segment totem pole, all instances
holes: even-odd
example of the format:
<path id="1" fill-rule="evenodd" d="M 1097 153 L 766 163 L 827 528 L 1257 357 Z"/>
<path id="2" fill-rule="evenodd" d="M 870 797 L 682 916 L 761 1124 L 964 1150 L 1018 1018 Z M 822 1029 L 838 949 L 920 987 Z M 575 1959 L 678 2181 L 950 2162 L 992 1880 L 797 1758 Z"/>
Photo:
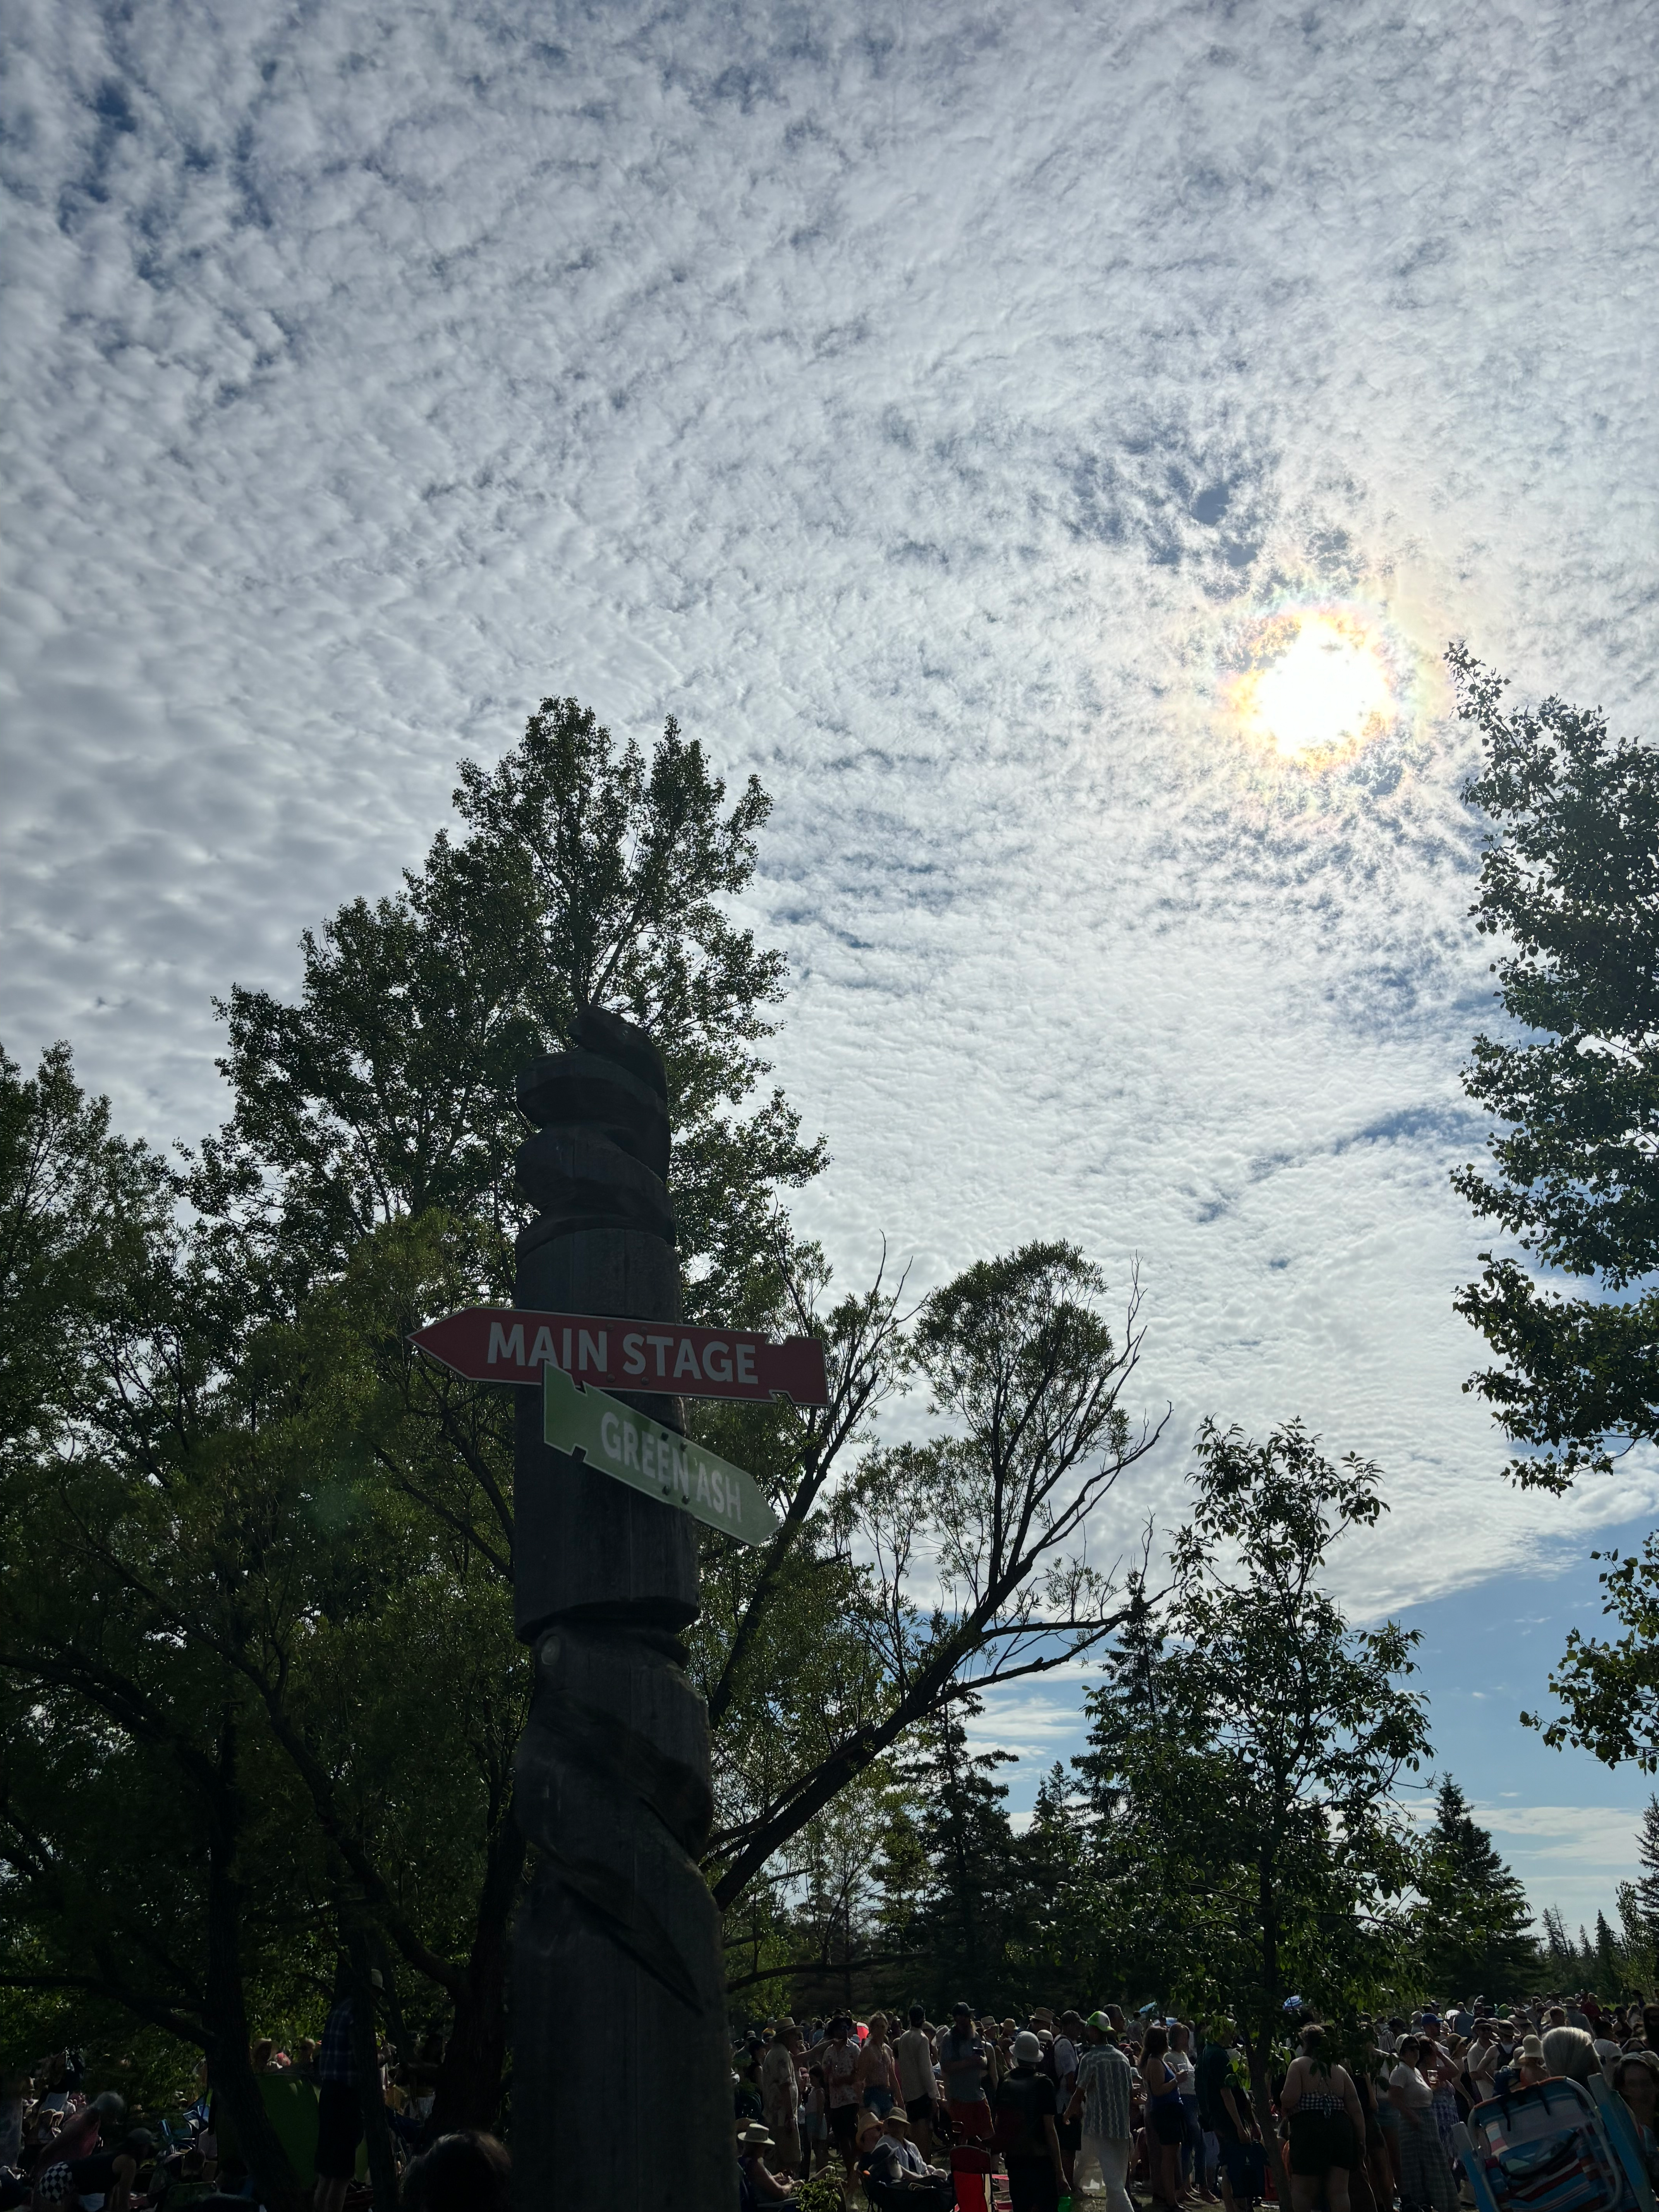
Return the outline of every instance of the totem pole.
<path id="1" fill-rule="evenodd" d="M 738 2197 L 720 1921 L 697 1863 L 713 1816 L 707 1711 L 684 1672 L 679 1637 L 700 1607 L 693 1524 L 685 1515 L 548 1446 L 540 1393 L 520 1390 L 516 1443 L 515 1613 L 518 1633 L 536 1652 L 532 1712 L 517 1759 L 517 1815 L 537 1854 L 532 1884 L 516 1929 L 513 1975 L 513 2136 L 520 2212 L 626 2212 L 662 2202 L 690 2212 L 732 2212 Z M 617 1017 L 591 1009 L 578 1022 L 574 1048 L 538 1061 L 518 1078 L 519 1104 L 535 1129 L 517 1154 L 519 1187 L 539 1214 L 518 1238 L 517 1306 L 677 1322 L 682 1302 L 666 1180 L 671 1141 L 664 1064 L 647 1034 Z M 683 1431 L 678 1398 L 643 1394 L 623 1401 L 651 1420 Z"/>

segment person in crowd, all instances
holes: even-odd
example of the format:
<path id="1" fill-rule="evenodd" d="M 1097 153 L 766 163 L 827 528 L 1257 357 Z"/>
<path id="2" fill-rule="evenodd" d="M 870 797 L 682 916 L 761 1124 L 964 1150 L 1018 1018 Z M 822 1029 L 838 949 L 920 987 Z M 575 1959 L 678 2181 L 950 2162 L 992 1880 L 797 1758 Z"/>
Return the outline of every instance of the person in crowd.
<path id="1" fill-rule="evenodd" d="M 1083 2018 L 1073 2008 L 1061 2013 L 1056 2022 L 1054 2036 L 1047 2049 L 1045 2069 L 1055 2082 L 1057 2103 L 1057 2129 L 1067 2193 L 1074 2189 L 1075 2159 L 1080 2148 L 1081 2122 L 1068 2116 L 1078 2079 L 1079 2054 L 1079 2046 L 1083 2034 Z"/>
<path id="2" fill-rule="evenodd" d="M 745 2212 L 750 2208 L 790 2206 L 795 2203 L 787 2178 L 772 2170 L 766 2154 L 776 2148 L 763 2122 L 750 2121 L 740 2128 L 737 2137 L 742 2200 Z"/>
<path id="3" fill-rule="evenodd" d="M 888 2025 L 884 2013 L 874 2012 L 868 2024 L 868 2036 L 861 2052 L 857 2080 L 862 2106 L 883 2119 L 894 2107 L 899 2095 L 899 2081 L 892 2045 L 888 2038 Z"/>
<path id="4" fill-rule="evenodd" d="M 1587 2030 L 1565 2025 L 1550 2029 L 1541 2039 L 1541 2053 L 1548 2075 L 1584 2082 L 1601 2069 L 1594 2039 Z"/>
<path id="5" fill-rule="evenodd" d="M 778 2020 L 772 2041 L 765 2046 L 760 2063 L 763 2124 L 770 2135 L 777 2154 L 774 2163 L 781 2172 L 792 2175 L 803 2168 L 799 2120 L 801 2097 L 800 2066 L 805 2055 L 800 2033 L 792 2016 Z"/>
<path id="6" fill-rule="evenodd" d="M 1056 2123 L 1057 2100 L 1054 2081 L 1038 2069 L 1044 2051 L 1037 2033 L 1027 2028 L 1015 2036 L 1012 2047 L 1013 2069 L 996 2089 L 995 2142 L 1004 2158 L 1008 2177 L 1012 2212 L 1055 2212 L 1066 2184 Z"/>
<path id="7" fill-rule="evenodd" d="M 1203 2129 L 1200 2123 L 1196 2082 L 1196 2064 L 1192 2045 L 1193 2031 L 1189 2024 L 1177 2021 L 1170 2027 L 1169 2062 L 1176 2074 L 1186 2126 L 1181 2153 L 1181 2174 L 1184 2192 L 1189 2193 L 1194 2182 L 1200 2201 L 1208 2203 L 1217 2201 L 1208 2185 Z"/>
<path id="8" fill-rule="evenodd" d="M 355 2176 L 357 2145 L 363 2140 L 364 2127 L 353 2045 L 353 2008 L 347 1964 L 342 1960 L 337 1972 L 334 2002 L 326 2020 L 318 2057 L 319 2103 L 313 2212 L 343 2212 L 346 2191 Z M 378 1970 L 373 1970 L 373 1981 L 379 1984 Z"/>
<path id="9" fill-rule="evenodd" d="M 898 2077 L 899 2093 L 923 2159 L 931 2158 L 933 2144 L 936 2087 L 934 2045 L 927 2029 L 925 2008 L 918 2003 L 909 2007 L 908 2026 L 894 2041 L 894 2057 Z"/>
<path id="10" fill-rule="evenodd" d="M 1180 2152 L 1186 2125 L 1176 2074 L 1168 2060 L 1168 2030 L 1157 2022 L 1146 2029 L 1142 2043 L 1139 2072 L 1146 2096 L 1146 2123 L 1149 2185 L 1154 2205 L 1175 2209 L 1181 2202 Z"/>
<path id="11" fill-rule="evenodd" d="M 993 2130 L 992 2112 L 988 2095 L 988 2084 L 993 2076 L 990 2048 L 976 2030 L 971 2007 L 963 2001 L 954 2008 L 951 2027 L 939 2041 L 939 2065 L 948 2114 L 956 2139 L 983 2144 L 990 2140 Z"/>
<path id="12" fill-rule="evenodd" d="M 1419 2055 L 1437 2070 L 1437 2047 L 1431 2039 L 1407 2035 L 1400 2039 L 1389 2079 L 1390 2098 L 1398 2118 L 1401 2212 L 1457 2212 L 1457 2193 L 1451 2169 L 1433 2117 L 1433 2090 L 1419 2066 Z"/>
<path id="13" fill-rule="evenodd" d="M 1464 2069 L 1471 2105 L 1484 2102 L 1494 2094 L 1497 2073 L 1502 2062 L 1497 2022 L 1490 2017 L 1477 2018 L 1464 2057 Z"/>
<path id="14" fill-rule="evenodd" d="M 1219 2193 L 1225 2212 L 1237 2212 L 1236 2196 L 1249 2193 L 1242 2185 L 1249 2169 L 1244 2147 L 1250 2132 L 1241 2110 L 1233 2076 L 1232 2045 L 1234 2032 L 1232 2022 L 1222 2019 L 1209 2024 L 1194 2070 L 1200 2127 L 1216 2144 L 1215 2161 Z"/>
<path id="15" fill-rule="evenodd" d="M 830 2141 L 828 2118 L 828 2092 L 822 2065 L 811 2061 L 810 2048 L 800 2122 L 803 2141 L 803 2172 L 807 2173 L 821 2170 L 829 2161 Z"/>
<path id="16" fill-rule="evenodd" d="M 1646 2162 L 1650 2180 L 1659 2179 L 1659 2057 L 1646 2050 L 1627 2051 L 1620 2061 L 1613 2085 L 1631 2116 Z"/>
<path id="17" fill-rule="evenodd" d="M 1133 2145 L 1133 2072 L 1115 2039 L 1109 2015 L 1097 2010 L 1087 2021 L 1078 2054 L 1078 2075 L 1066 2116 L 1079 2129 L 1079 2147 L 1073 2169 L 1073 2183 L 1092 2166 L 1099 2171 L 1109 2212 L 1133 2212 L 1126 2186 Z"/>
<path id="18" fill-rule="evenodd" d="M 492 2135 L 470 2130 L 443 2134 L 407 2166 L 402 2180 L 401 2201 L 407 2212 L 511 2212 L 511 2160 L 506 2147 Z"/>
<path id="19" fill-rule="evenodd" d="M 134 2195 L 141 2166 L 154 2159 L 155 2140 L 146 2130 L 134 2130 L 123 2136 L 110 2150 L 94 2150 L 70 2161 L 70 2170 L 82 2212 L 126 2212 Z"/>
<path id="20" fill-rule="evenodd" d="M 1379 2118 L 1374 2080 L 1368 2069 L 1364 2066 L 1350 2073 L 1362 2118 L 1358 2162 L 1349 2173 L 1349 2192 L 1352 2212 L 1391 2212 L 1395 2191 L 1390 2155 Z"/>
<path id="21" fill-rule="evenodd" d="M 930 2166 L 910 2139 L 908 2121 L 897 2106 L 883 2118 L 870 2112 L 860 2115 L 858 2173 L 872 2212 L 949 2212 L 954 2203 L 954 2188 L 950 2172 Z"/>
<path id="22" fill-rule="evenodd" d="M 117 2092 L 104 2092 L 79 2111 L 67 2114 L 52 2145 L 55 2157 L 72 2164 L 95 2154 L 104 2134 L 112 2134 L 119 2128 L 125 2112 L 125 2101 Z"/>
<path id="23" fill-rule="evenodd" d="M 856 2154 L 855 2133 L 859 2109 L 857 2076 L 860 2054 L 849 2015 L 842 2014 L 831 2019 L 818 2060 L 826 2086 L 828 2118 L 831 2138 L 842 2157 L 846 2175 L 850 2181 Z"/>
<path id="24" fill-rule="evenodd" d="M 1287 2129 L 1293 2212 L 1310 2212 L 1322 2197 L 1330 2212 L 1349 2212 L 1349 2175 L 1360 2163 L 1364 2117 L 1349 2072 L 1332 2058 L 1327 2029 L 1311 2023 L 1302 2030 L 1301 2049 L 1288 2069 L 1278 2102 Z"/>
<path id="25" fill-rule="evenodd" d="M 1548 2078 L 1550 2069 L 1545 2057 L 1541 2037 L 1535 2033 L 1528 2033 L 1522 2038 L 1516 2052 L 1517 2063 L 1514 2070 L 1516 2087 L 1530 2086 Z"/>
<path id="26" fill-rule="evenodd" d="M 255 2040 L 250 2050 L 250 2061 L 252 2069 L 256 2074 L 271 2070 L 275 2047 L 274 2040 L 267 2036 Z"/>
<path id="27" fill-rule="evenodd" d="M 1430 2082 L 1433 2093 L 1432 2111 L 1437 2129 L 1449 2160 L 1452 2159 L 1455 2133 L 1461 2117 L 1458 2094 L 1462 2067 L 1456 2052 L 1437 2045 L 1431 2057 L 1419 2041 L 1419 2070 Z"/>

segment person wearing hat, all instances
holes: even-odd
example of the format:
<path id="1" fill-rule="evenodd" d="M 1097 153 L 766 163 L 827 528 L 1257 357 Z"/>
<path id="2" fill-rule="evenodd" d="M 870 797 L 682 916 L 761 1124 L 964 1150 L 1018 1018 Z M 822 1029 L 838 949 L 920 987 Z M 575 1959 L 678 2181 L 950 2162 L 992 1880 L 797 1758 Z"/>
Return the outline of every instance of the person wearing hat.
<path id="1" fill-rule="evenodd" d="M 987 2143 L 993 2135 L 993 2118 L 986 2086 L 994 2067 L 989 2048 L 976 2031 L 971 2007 L 964 2001 L 954 2007 L 951 2027 L 940 2040 L 939 2062 L 948 2112 L 956 2136 L 965 2142 Z"/>
<path id="2" fill-rule="evenodd" d="M 775 2022 L 774 2039 L 765 2048 L 759 2065 L 763 2122 L 771 2133 L 777 2153 L 775 2163 L 780 2171 L 792 2174 L 803 2166 L 798 2116 L 801 2095 L 800 2066 L 804 2055 L 801 2036 L 792 2017 L 787 2015 Z"/>
<path id="3" fill-rule="evenodd" d="M 1100 2171 L 1109 2212 L 1134 2212 L 1126 2185 L 1133 2147 L 1133 2075 L 1128 2061 L 1115 2042 L 1113 2023 L 1106 2013 L 1096 2010 L 1084 2025 L 1082 2044 L 1079 2049 L 1077 2081 L 1066 2107 L 1066 2118 L 1079 2130 L 1079 2149 L 1073 2168 L 1074 2182 L 1079 2170 L 1092 2164 Z"/>
<path id="4" fill-rule="evenodd" d="M 950 2212 L 955 2200 L 953 2179 L 948 2172 L 930 2166 L 917 2150 L 909 2136 L 909 2122 L 896 2106 L 884 2119 L 869 2112 L 860 2114 L 858 2175 L 872 2212 Z"/>
<path id="5" fill-rule="evenodd" d="M 748 2192 L 745 2200 L 757 2205 L 793 2206 L 795 2200 L 785 2179 L 773 2172 L 767 2163 L 765 2153 L 777 2148 L 763 2123 L 750 2120 L 739 2128 L 737 2137 L 739 2169 Z"/>
<path id="6" fill-rule="evenodd" d="M 1066 2184 L 1056 2124 L 1058 2100 L 1054 2080 L 1038 2069 L 1044 2053 L 1039 2037 L 1028 2028 L 1016 2035 L 1012 2047 L 1013 2069 L 998 2088 L 995 2141 L 1005 2159 L 1009 2183 L 1012 2212 L 1055 2212 Z"/>

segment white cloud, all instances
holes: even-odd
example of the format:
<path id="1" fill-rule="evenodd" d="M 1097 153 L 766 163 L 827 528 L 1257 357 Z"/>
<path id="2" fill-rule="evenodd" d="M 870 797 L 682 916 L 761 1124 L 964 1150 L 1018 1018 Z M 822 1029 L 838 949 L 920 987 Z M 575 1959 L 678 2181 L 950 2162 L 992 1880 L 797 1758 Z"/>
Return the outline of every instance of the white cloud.
<path id="1" fill-rule="evenodd" d="M 1480 1240 L 1444 1180 L 1480 1143 L 1455 1074 L 1489 983 L 1464 921 L 1474 848 L 1455 795 L 1468 749 L 1445 726 L 1293 805 L 1216 740 L 1204 707 L 1225 624 L 1289 580 L 1374 596 L 1429 659 L 1456 632 L 1520 677 L 1630 714 L 1652 696 L 1655 449 L 1647 432 L 1656 21 L 1638 10 L 1178 9 L 738 11 L 558 8 L 77 10 L 21 0 L 6 139 L 9 538 L 5 1036 L 15 1052 L 67 1032 L 130 1126 L 191 1134 L 219 1111 L 209 998 L 231 981 L 291 984 L 297 932 L 347 896 L 389 886 L 443 817 L 456 754 L 498 751 L 544 690 L 573 690 L 642 735 L 672 709 L 733 775 L 757 767 L 780 801 L 751 908 L 798 976 L 781 1069 L 837 1158 L 803 1213 L 849 1268 L 887 1231 L 926 1279 L 1030 1234 L 1066 1232 L 1149 1288 L 1146 1399 L 1176 1402 L 1170 1450 L 1122 1509 L 1176 1508 L 1182 1449 L 1205 1411 L 1257 1425 L 1294 1413 L 1385 1465 L 1393 1516 L 1344 1569 L 1350 1601 L 1380 1607 L 1472 1582 L 1615 1509 L 1604 1492 L 1563 1505 L 1495 1490 L 1499 1444 L 1460 1385 L 1476 1353 L 1448 1303 Z"/>

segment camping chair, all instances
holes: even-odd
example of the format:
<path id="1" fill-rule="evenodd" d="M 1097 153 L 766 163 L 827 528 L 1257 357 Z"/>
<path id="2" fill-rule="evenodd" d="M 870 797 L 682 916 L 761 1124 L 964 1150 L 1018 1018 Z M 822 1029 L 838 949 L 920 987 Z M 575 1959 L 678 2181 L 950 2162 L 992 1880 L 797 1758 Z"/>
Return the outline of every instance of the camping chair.
<path id="1" fill-rule="evenodd" d="M 1559 2076 L 1523 2087 L 1479 2105 L 1452 2136 L 1480 2212 L 1656 2212 L 1656 2202 L 1638 2139 L 1627 2112 L 1598 2072 L 1587 2085 Z"/>

